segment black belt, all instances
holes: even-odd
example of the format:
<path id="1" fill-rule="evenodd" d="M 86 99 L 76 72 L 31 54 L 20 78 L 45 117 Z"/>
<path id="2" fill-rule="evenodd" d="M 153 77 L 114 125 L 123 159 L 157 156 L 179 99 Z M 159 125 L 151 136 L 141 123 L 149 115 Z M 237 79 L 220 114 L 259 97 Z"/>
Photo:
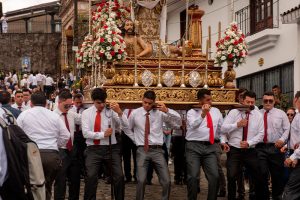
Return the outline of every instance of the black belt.
<path id="1" fill-rule="evenodd" d="M 40 149 L 38 150 L 42 153 L 58 153 L 58 150 L 48 149 Z"/>
<path id="2" fill-rule="evenodd" d="M 256 145 L 256 148 L 271 147 L 275 147 L 275 143 L 259 143 Z"/>
<path id="3" fill-rule="evenodd" d="M 213 145 L 208 141 L 198 141 L 194 140 L 190 141 L 187 140 L 187 142 L 191 142 L 205 145 Z M 221 140 L 214 140 L 214 144 L 217 143 L 221 142 L 219 141 Z"/>
<path id="4" fill-rule="evenodd" d="M 161 149 L 162 147 L 162 145 L 149 145 L 147 146 L 151 149 Z M 137 147 L 144 147 L 144 145 L 140 145 Z"/>

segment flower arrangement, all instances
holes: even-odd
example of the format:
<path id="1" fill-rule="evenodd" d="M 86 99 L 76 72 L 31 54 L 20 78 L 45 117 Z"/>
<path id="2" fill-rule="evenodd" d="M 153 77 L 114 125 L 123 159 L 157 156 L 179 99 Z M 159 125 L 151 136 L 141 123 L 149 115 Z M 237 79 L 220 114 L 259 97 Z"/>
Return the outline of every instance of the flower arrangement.
<path id="1" fill-rule="evenodd" d="M 86 36 L 82 45 L 76 54 L 78 68 L 92 67 L 93 62 L 100 62 L 102 63 L 107 62 L 122 61 L 126 58 L 127 54 L 125 50 L 126 46 L 124 39 L 121 35 L 121 30 L 117 27 L 127 19 L 123 16 L 130 13 L 116 1 L 107 2 L 103 1 L 98 7 L 96 12 L 93 15 L 93 33 Z"/>
<path id="2" fill-rule="evenodd" d="M 111 17 L 115 19 L 116 24 L 118 28 L 121 28 L 125 22 L 126 19 L 130 17 L 130 12 L 129 8 L 120 5 L 117 0 L 109 2 L 105 0 L 103 0 L 102 3 L 98 4 L 97 6 L 98 6 L 95 12 L 92 13 L 92 26 L 94 31 L 95 31 L 102 27 L 108 19 L 109 18 Z M 112 12 L 109 14 L 110 10 Z"/>
<path id="3" fill-rule="evenodd" d="M 236 22 L 232 22 L 225 32 L 225 36 L 219 40 L 216 44 L 217 50 L 215 58 L 217 63 L 221 65 L 224 62 L 232 62 L 234 66 L 238 67 L 241 64 L 245 62 L 245 59 L 248 54 L 248 49 L 247 44 L 245 40 L 245 35 L 241 32 L 243 31 L 239 30 Z"/>
<path id="4" fill-rule="evenodd" d="M 92 46 L 94 41 L 93 40 L 93 36 L 90 34 L 88 34 L 84 39 L 84 40 L 80 48 L 76 53 L 76 55 L 77 67 L 80 68 L 90 67 L 92 66 L 93 52 L 93 46 Z"/>
<path id="5" fill-rule="evenodd" d="M 116 22 L 115 21 L 112 17 L 109 17 L 103 27 L 98 31 L 96 35 L 96 39 L 93 44 L 93 49 L 95 53 L 95 59 L 99 61 L 105 61 L 110 62 L 117 61 L 121 61 L 125 59 L 127 55 L 126 50 L 125 52 L 126 45 L 121 33 L 120 29 L 116 26 Z"/>

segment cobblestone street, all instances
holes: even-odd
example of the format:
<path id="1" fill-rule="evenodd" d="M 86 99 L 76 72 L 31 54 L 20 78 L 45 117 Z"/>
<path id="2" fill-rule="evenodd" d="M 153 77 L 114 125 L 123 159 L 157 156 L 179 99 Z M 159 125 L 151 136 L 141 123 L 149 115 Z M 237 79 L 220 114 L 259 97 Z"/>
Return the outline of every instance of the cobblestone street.
<path id="1" fill-rule="evenodd" d="M 174 176 L 174 165 L 172 164 L 168 166 L 170 171 L 171 177 L 171 191 L 170 200 L 187 200 L 187 189 L 186 185 L 175 185 L 173 180 Z M 152 185 L 146 185 L 145 196 L 145 200 L 157 200 L 161 199 L 161 192 L 162 192 L 156 173 L 154 173 L 153 176 Z M 99 179 L 99 181 L 97 191 L 97 200 L 109 200 L 111 199 L 110 194 L 110 185 L 104 183 L 106 182 L 101 179 Z M 200 189 L 201 189 L 200 195 L 198 195 L 198 200 L 203 200 L 207 198 L 208 188 L 207 181 L 204 173 L 201 169 Z M 136 188 L 136 184 L 134 183 L 129 183 L 125 185 L 125 200 L 134 200 L 135 198 Z M 84 181 L 82 180 L 80 195 L 80 200 L 83 199 L 84 187 Z M 222 164 L 224 167 L 224 163 L 226 158 L 225 154 L 223 154 L 222 159 Z M 227 198 L 218 198 L 218 200 L 224 200 Z M 223 170 L 226 175 L 226 170 L 223 166 Z"/>

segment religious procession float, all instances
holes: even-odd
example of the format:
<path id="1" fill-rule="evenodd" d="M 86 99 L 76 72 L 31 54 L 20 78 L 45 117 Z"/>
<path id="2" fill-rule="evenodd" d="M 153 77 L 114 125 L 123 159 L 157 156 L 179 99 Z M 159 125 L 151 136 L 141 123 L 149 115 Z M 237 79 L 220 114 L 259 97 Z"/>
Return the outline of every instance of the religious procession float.
<path id="1" fill-rule="evenodd" d="M 196 6 L 190 8 L 187 1 L 186 31 L 184 36 L 176 46 L 164 43 L 166 24 L 166 2 L 161 0 L 151 1 L 134 1 L 129 2 L 109 1 L 104 0 L 96 3 L 90 3 L 90 9 L 89 32 L 86 36 L 76 55 L 78 68 L 85 70 L 85 100 L 90 101 L 90 91 L 95 87 L 102 87 L 106 89 L 108 96 L 107 100 L 115 100 L 125 107 L 132 108 L 139 106 L 144 92 L 149 89 L 154 90 L 157 96 L 157 101 L 163 101 L 171 107 L 178 109 L 187 109 L 197 103 L 196 93 L 201 88 L 206 88 L 212 91 L 213 104 L 218 107 L 227 108 L 236 104 L 236 90 L 234 80 L 236 75 L 233 68 L 244 62 L 247 54 L 247 45 L 245 41 L 245 37 L 234 22 L 223 32 L 225 36 L 221 37 L 221 24 L 218 25 L 218 38 L 214 59 L 212 59 L 211 44 L 211 28 L 208 28 L 209 37 L 206 41 L 206 52 L 202 52 L 202 24 L 201 19 L 205 12 Z M 221 64 L 227 63 L 227 69 L 223 77 Z"/>

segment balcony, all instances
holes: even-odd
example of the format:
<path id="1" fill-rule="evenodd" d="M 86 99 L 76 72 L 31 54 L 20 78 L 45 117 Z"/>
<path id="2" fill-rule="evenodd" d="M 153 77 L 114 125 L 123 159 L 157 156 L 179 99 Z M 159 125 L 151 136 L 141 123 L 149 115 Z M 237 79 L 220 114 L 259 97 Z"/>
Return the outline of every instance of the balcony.
<path id="1" fill-rule="evenodd" d="M 262 31 L 266 29 L 269 29 L 278 28 L 279 24 L 279 1 L 267 0 L 263 1 L 253 0 L 255 1 L 250 1 L 250 5 L 247 6 L 243 8 L 235 13 L 235 20 L 238 24 L 239 27 L 246 36 L 249 36 L 257 33 Z"/>

